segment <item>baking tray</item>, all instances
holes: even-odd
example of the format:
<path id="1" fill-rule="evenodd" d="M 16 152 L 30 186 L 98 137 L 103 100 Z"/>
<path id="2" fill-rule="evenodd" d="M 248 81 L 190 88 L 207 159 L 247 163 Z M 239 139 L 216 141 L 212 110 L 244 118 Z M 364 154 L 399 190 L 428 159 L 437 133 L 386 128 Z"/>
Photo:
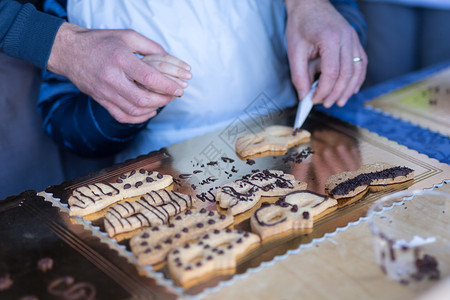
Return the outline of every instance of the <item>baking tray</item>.
<path id="1" fill-rule="evenodd" d="M 179 297 L 192 298 L 201 297 L 246 276 L 251 272 L 256 272 L 279 257 L 297 250 L 328 233 L 332 233 L 365 215 L 371 203 L 385 194 L 400 189 L 421 189 L 430 187 L 443 181 L 450 173 L 450 167 L 389 140 L 367 131 L 314 111 L 303 126 L 312 133 L 311 142 L 292 148 L 286 153 L 271 153 L 271 155 L 252 158 L 256 164 L 250 164 L 244 159 L 239 158 L 234 151 L 234 142 L 239 135 L 247 133 L 255 133 L 272 124 L 293 124 L 293 111 L 287 110 L 253 116 L 248 121 L 237 118 L 225 128 L 151 153 L 87 176 L 49 188 L 39 194 L 52 203 L 51 211 L 62 221 L 60 233 L 71 232 L 74 237 L 84 236 L 92 245 L 83 243 L 100 260 L 90 259 L 92 263 L 104 272 L 106 276 L 113 279 L 125 276 L 133 283 L 125 286 L 118 283 L 118 287 L 136 298 L 165 297 Z M 113 180 L 122 173 L 135 169 L 143 168 L 174 176 L 175 183 L 170 187 L 174 190 L 193 195 L 202 195 L 211 199 L 215 192 L 215 188 L 223 184 L 241 177 L 256 169 L 275 169 L 294 174 L 297 179 L 308 183 L 308 190 L 324 194 L 324 183 L 327 177 L 338 172 L 356 169 L 363 164 L 380 161 L 407 166 L 415 170 L 415 181 L 389 187 L 383 191 L 369 193 L 360 199 L 351 199 L 340 202 L 337 208 L 315 222 L 313 231 L 307 232 L 298 232 L 269 240 L 241 259 L 234 274 L 218 276 L 188 288 L 177 286 L 170 278 L 165 266 L 156 268 L 136 266 L 136 259 L 129 250 L 128 240 L 117 241 L 107 237 L 101 222 L 68 217 L 67 199 L 72 190 L 82 185 L 105 180 Z M 250 229 L 248 219 L 250 212 L 236 217 L 234 227 L 246 230 Z M 199 204 L 215 210 L 215 203 L 205 200 Z M 75 239 L 70 244 L 72 248 L 79 248 L 80 239 Z M 296 162 L 290 159 L 303 151 L 304 155 Z M 84 251 L 79 253 L 88 259 L 92 256 Z M 115 267 L 103 268 L 105 261 Z M 108 289 L 116 289 L 114 284 Z M 117 267 L 122 264 L 128 267 Z M 151 291 L 150 296 L 144 293 Z M 97 290 L 103 289 L 101 284 Z"/>

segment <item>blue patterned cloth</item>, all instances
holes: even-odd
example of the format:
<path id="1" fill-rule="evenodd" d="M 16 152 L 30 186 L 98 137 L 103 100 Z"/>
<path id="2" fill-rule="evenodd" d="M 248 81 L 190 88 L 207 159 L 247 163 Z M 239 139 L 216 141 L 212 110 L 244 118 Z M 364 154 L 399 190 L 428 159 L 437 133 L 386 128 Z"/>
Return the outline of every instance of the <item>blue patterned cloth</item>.
<path id="1" fill-rule="evenodd" d="M 378 134 L 408 147 L 444 163 L 450 164 L 450 137 L 427 129 L 403 120 L 386 115 L 381 112 L 365 107 L 364 103 L 374 98 L 421 80 L 437 72 L 450 66 L 450 61 L 442 64 L 418 71 L 364 90 L 352 97 L 348 102 L 346 106 L 342 108 L 335 106 L 329 109 L 319 106 L 316 109 L 330 115 Z"/>

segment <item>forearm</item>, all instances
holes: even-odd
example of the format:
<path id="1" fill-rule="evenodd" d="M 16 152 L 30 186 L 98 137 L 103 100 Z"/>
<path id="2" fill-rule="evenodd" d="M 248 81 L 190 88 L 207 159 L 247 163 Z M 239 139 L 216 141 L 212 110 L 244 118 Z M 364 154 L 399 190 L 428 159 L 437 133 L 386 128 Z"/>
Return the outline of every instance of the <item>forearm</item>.
<path id="1" fill-rule="evenodd" d="M 33 5 L 29 4 L 23 5 L 15 1 L 7 0 L 0 0 L 0 50 L 6 54 L 29 62 L 42 69 L 46 68 L 54 40 L 59 28 L 65 20 L 37 11 Z"/>
<path id="2" fill-rule="evenodd" d="M 367 25 L 365 20 L 355 1 L 347 0 L 331 0 L 332 3 L 336 9 L 352 26 L 356 31 L 358 35 L 360 41 L 362 45 L 365 45 L 367 35 L 366 31 L 367 29 Z"/>

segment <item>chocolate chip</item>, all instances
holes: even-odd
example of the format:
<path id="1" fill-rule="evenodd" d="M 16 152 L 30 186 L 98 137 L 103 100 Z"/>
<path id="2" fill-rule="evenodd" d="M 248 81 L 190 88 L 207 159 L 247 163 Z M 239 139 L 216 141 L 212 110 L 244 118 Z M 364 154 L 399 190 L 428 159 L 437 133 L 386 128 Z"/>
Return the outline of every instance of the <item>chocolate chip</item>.
<path id="1" fill-rule="evenodd" d="M 184 247 L 186 249 L 187 249 L 191 246 L 189 244 L 185 244 Z"/>
<path id="2" fill-rule="evenodd" d="M 222 220 L 226 218 L 226 216 L 224 215 L 220 215 L 220 219 Z"/>
<path id="3" fill-rule="evenodd" d="M 186 233 L 190 230 L 186 227 L 185 227 L 181 230 Z"/>
<path id="4" fill-rule="evenodd" d="M 148 248 L 143 252 L 145 253 L 149 253 L 152 251 L 150 250 L 152 249 Z"/>
<path id="5" fill-rule="evenodd" d="M 204 224 L 202 223 L 198 223 L 195 225 L 199 228 L 205 227 L 204 226 Z"/>
<path id="6" fill-rule="evenodd" d="M 304 219 L 309 219 L 310 215 L 308 211 L 304 211 L 306 212 L 302 212 L 304 213 L 302 214 Z"/>
<path id="7" fill-rule="evenodd" d="M 191 210 L 186 210 L 185 215 L 189 215 L 193 213 L 192 212 Z"/>
<path id="8" fill-rule="evenodd" d="M 213 211 L 209 211 L 208 216 L 214 216 L 214 212 Z"/>
<path id="9" fill-rule="evenodd" d="M 141 237 L 144 238 L 148 238 L 149 236 L 150 235 L 146 232 L 142 234 Z"/>
<path id="10" fill-rule="evenodd" d="M 231 233 L 232 231 L 232 230 L 228 228 L 224 231 L 226 231 L 226 233 Z"/>
<path id="11" fill-rule="evenodd" d="M 247 232 L 245 232 L 243 236 L 245 237 L 249 237 L 249 233 Z"/>
<path id="12" fill-rule="evenodd" d="M 214 230 L 214 234 L 219 234 L 220 232 L 220 230 L 216 229 Z"/>
<path id="13" fill-rule="evenodd" d="M 233 247 L 233 245 L 231 244 L 227 246 L 227 249 L 232 249 Z"/>
<path id="14" fill-rule="evenodd" d="M 207 260 L 211 260 L 214 258 L 210 255 L 206 257 Z"/>
<path id="15" fill-rule="evenodd" d="M 173 236 L 176 238 L 180 238 L 182 236 L 178 233 L 177 233 Z"/>
<path id="16" fill-rule="evenodd" d="M 131 184 L 125 184 L 124 187 L 124 189 L 128 189 L 131 188 Z"/>
<path id="17" fill-rule="evenodd" d="M 123 183 L 123 180 L 119 179 L 117 179 L 116 182 L 119 183 Z"/>
<path id="18" fill-rule="evenodd" d="M 208 222 L 208 224 L 213 225 L 211 224 L 215 224 L 215 221 L 213 219 L 209 219 Z"/>
<path id="19" fill-rule="evenodd" d="M 219 250 L 217 253 L 220 255 L 224 254 L 224 251 L 223 250 Z"/>
<path id="20" fill-rule="evenodd" d="M 129 177 L 133 176 L 136 172 L 136 170 L 132 170 L 129 176 Z"/>
<path id="21" fill-rule="evenodd" d="M 149 244 L 145 241 L 144 241 L 143 242 L 142 241 L 140 245 L 142 246 L 145 246 Z"/>
<path id="22" fill-rule="evenodd" d="M 200 262 L 199 260 L 196 264 L 197 268 L 198 267 L 202 266 L 201 260 Z"/>
<path id="23" fill-rule="evenodd" d="M 153 226 L 152 231 L 159 231 L 159 227 L 154 227 Z"/>
<path id="24" fill-rule="evenodd" d="M 143 182 L 141 181 L 139 181 L 135 183 L 135 187 L 137 188 L 142 185 L 143 185 Z"/>
<path id="25" fill-rule="evenodd" d="M 201 212 L 202 214 L 206 212 L 206 210 L 207 209 L 203 208 L 200 210 L 200 214 Z"/>
<path id="26" fill-rule="evenodd" d="M 179 252 L 179 250 L 177 249 L 173 251 L 173 254 L 178 254 Z"/>
<path id="27" fill-rule="evenodd" d="M 160 173 L 158 173 L 157 176 L 158 179 L 162 179 L 163 177 L 164 176 Z"/>
<path id="28" fill-rule="evenodd" d="M 163 243 L 167 244 L 171 244 L 172 243 L 172 239 L 169 238 Z"/>
<path id="29" fill-rule="evenodd" d="M 209 239 L 209 234 L 205 234 L 207 235 L 203 236 L 203 239 Z"/>
<path id="30" fill-rule="evenodd" d="M 178 262 L 177 265 L 177 267 L 182 267 L 184 265 L 180 262 Z"/>
<path id="31" fill-rule="evenodd" d="M 139 172 L 141 174 L 145 174 L 146 172 L 146 170 L 144 169 L 140 169 Z"/>
<path id="32" fill-rule="evenodd" d="M 146 177 L 146 182 L 150 183 L 154 181 L 154 179 L 150 177 Z"/>
<path id="33" fill-rule="evenodd" d="M 176 226 L 172 223 L 167 226 L 170 228 L 172 228 Z"/>
<path id="34" fill-rule="evenodd" d="M 291 209 L 291 212 L 296 213 L 298 210 L 298 206 L 297 205 L 293 205 Z"/>
<path id="35" fill-rule="evenodd" d="M 158 245 L 155 246 L 155 249 L 159 249 L 158 250 L 162 248 L 162 246 L 158 244 Z"/>
<path id="36" fill-rule="evenodd" d="M 199 245 L 203 245 L 204 244 L 203 241 L 199 241 L 198 244 Z"/>
<path id="37" fill-rule="evenodd" d="M 175 219 L 176 220 L 181 220 L 182 218 L 182 217 L 178 215 Z"/>
<path id="38" fill-rule="evenodd" d="M 126 179 L 127 178 L 125 174 L 121 174 L 120 177 L 120 179 Z"/>
<path id="39" fill-rule="evenodd" d="M 207 244 L 202 248 L 206 249 L 210 248 L 210 245 Z"/>
<path id="40" fill-rule="evenodd" d="M 192 267 L 190 266 L 188 266 L 184 269 L 187 271 L 192 269 Z"/>
<path id="41" fill-rule="evenodd" d="M 242 238 L 240 238 L 235 242 L 238 243 L 242 243 Z"/>

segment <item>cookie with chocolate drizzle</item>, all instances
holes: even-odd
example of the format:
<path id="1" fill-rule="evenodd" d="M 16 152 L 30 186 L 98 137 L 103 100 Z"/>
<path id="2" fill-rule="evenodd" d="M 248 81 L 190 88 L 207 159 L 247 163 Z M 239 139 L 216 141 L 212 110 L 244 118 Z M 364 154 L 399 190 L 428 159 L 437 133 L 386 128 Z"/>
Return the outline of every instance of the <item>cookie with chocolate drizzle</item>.
<path id="1" fill-rule="evenodd" d="M 258 203 L 262 196 L 282 196 L 293 191 L 306 189 L 307 185 L 305 182 L 296 181 L 293 175 L 277 170 L 265 170 L 246 175 L 240 179 L 224 185 L 220 187 L 216 195 L 216 199 L 218 202 L 220 207 L 229 210 L 234 215 L 244 212 L 250 209 Z"/>
<path id="2" fill-rule="evenodd" d="M 337 201 L 326 196 L 307 191 L 294 191 L 282 197 L 274 204 L 266 204 L 257 209 L 251 217 L 250 222 L 252 231 L 258 234 L 263 240 L 271 236 L 292 230 L 298 229 L 313 228 L 313 218 L 322 213 L 329 208 L 337 205 Z"/>
<path id="3" fill-rule="evenodd" d="M 178 214 L 187 209 L 192 207 L 195 203 L 195 199 L 188 195 L 172 191 L 161 190 L 163 191 L 152 191 L 142 196 L 139 200 L 131 202 L 126 201 L 115 205 L 109 208 L 104 218 L 105 229 L 110 237 L 121 233 L 128 232 L 144 227 L 164 224 L 168 223 L 170 217 Z"/>
<path id="4" fill-rule="evenodd" d="M 336 199 L 347 198 L 353 197 L 368 190 L 369 186 L 386 186 L 392 184 L 405 182 L 414 179 L 414 170 L 404 166 L 395 166 L 382 162 L 376 162 L 378 163 L 368 164 L 363 166 L 357 170 L 338 173 L 331 176 L 326 180 L 325 189 L 329 195 Z"/>
<path id="5" fill-rule="evenodd" d="M 188 210 L 171 219 L 170 224 L 155 226 L 144 230 L 133 237 L 130 241 L 130 246 L 133 253 L 137 256 L 139 265 L 153 265 L 163 261 L 166 257 L 170 250 L 189 241 L 196 239 L 203 235 L 207 230 L 216 230 L 225 228 L 233 223 L 233 215 L 228 215 L 220 214 L 216 211 L 212 211 L 203 208 Z"/>
<path id="6" fill-rule="evenodd" d="M 155 190 L 159 190 L 168 187 L 173 181 L 172 175 L 164 175 L 155 171 L 148 171 L 144 169 L 137 170 L 139 171 L 134 170 L 130 172 L 120 175 L 115 182 L 100 182 L 80 187 L 74 190 L 68 200 L 70 208 L 69 212 L 70 216 L 83 216 L 97 212 L 112 204 L 127 198 L 139 196 Z"/>

